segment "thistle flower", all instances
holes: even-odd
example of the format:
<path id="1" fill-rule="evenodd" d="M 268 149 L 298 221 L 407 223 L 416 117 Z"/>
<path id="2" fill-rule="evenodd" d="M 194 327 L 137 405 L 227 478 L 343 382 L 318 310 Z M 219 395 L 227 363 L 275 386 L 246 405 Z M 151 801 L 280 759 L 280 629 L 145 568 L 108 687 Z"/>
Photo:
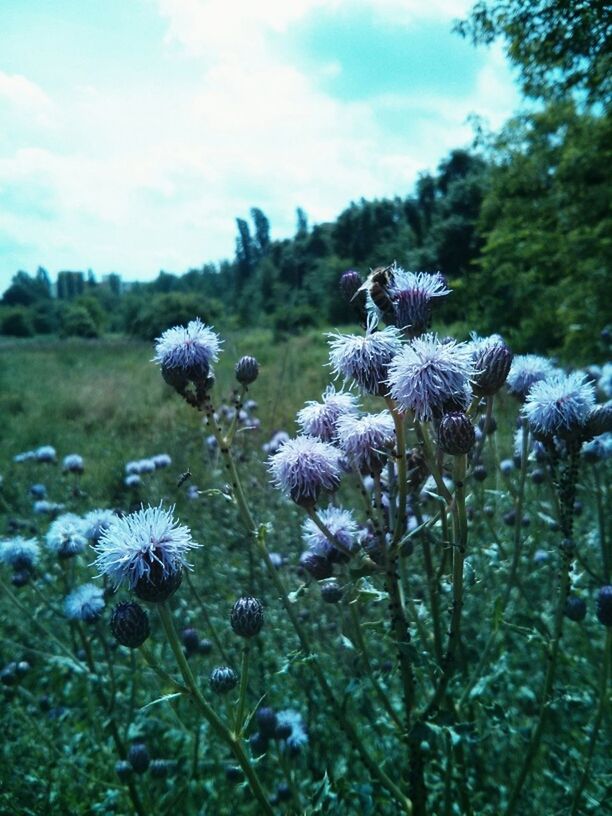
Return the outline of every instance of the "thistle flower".
<path id="1" fill-rule="evenodd" d="M 529 354 L 527 355 L 518 355 L 513 359 L 507 379 L 507 385 L 509 393 L 521 400 L 524 401 L 532 386 L 536 383 L 546 379 L 552 375 L 556 369 L 550 360 L 538 355 Z"/>
<path id="2" fill-rule="evenodd" d="M 35 499 L 44 499 L 46 495 L 46 486 L 41 483 L 31 484 L 29 492 Z"/>
<path id="3" fill-rule="evenodd" d="M 322 402 L 310 401 L 298 412 L 296 419 L 302 433 L 315 437 L 325 442 L 331 442 L 336 434 L 336 425 L 339 418 L 344 415 L 357 413 L 357 402 L 354 395 L 343 391 L 338 392 L 333 385 L 329 385 L 322 395 Z"/>
<path id="4" fill-rule="evenodd" d="M 341 376 L 347 381 L 355 381 L 364 392 L 379 396 L 385 395 L 387 372 L 390 363 L 402 347 L 400 331 L 393 327 L 388 327 L 381 331 L 374 331 L 370 323 L 365 335 L 345 335 L 338 333 L 329 333 L 330 357 L 330 364 L 335 375 Z"/>
<path id="5" fill-rule="evenodd" d="M 91 583 L 87 583 L 75 589 L 65 598 L 64 605 L 64 609 L 66 617 L 71 620 L 79 620 L 88 623 L 92 622 L 99 618 L 105 605 L 103 589 Z"/>
<path id="6" fill-rule="evenodd" d="M 136 463 L 138 467 L 138 474 L 142 474 L 151 473 L 156 470 L 156 463 L 151 459 L 145 458 L 140 460 Z"/>
<path id="7" fill-rule="evenodd" d="M 139 475 L 140 471 L 140 459 L 135 461 L 130 461 L 126 463 L 125 467 L 125 471 L 126 475 Z"/>
<path id="8" fill-rule="evenodd" d="M 174 505 L 166 511 L 161 505 L 157 507 L 147 507 L 123 517 L 115 517 L 103 532 L 96 547 L 97 557 L 94 563 L 101 575 L 107 575 L 116 587 L 125 580 L 130 588 L 146 600 L 158 600 L 142 596 L 142 591 L 148 584 L 153 589 L 163 583 L 180 577 L 184 566 L 189 566 L 184 559 L 188 550 L 200 546 L 194 542 L 188 528 L 179 524 L 173 517 Z"/>
<path id="9" fill-rule="evenodd" d="M 302 717 L 300 713 L 294 709 L 286 709 L 277 712 L 277 732 L 288 734 L 284 739 L 287 747 L 296 752 L 308 743 L 308 734 Z"/>
<path id="10" fill-rule="evenodd" d="M 177 326 L 167 330 L 156 340 L 154 362 L 160 363 L 163 379 L 179 391 L 183 391 L 189 382 L 203 383 L 209 375 L 211 364 L 218 360 L 221 343 L 219 336 L 207 325 L 197 318 L 185 326 Z"/>
<path id="11" fill-rule="evenodd" d="M 349 302 L 352 300 L 360 289 L 362 282 L 360 274 L 355 270 L 349 269 L 341 275 L 339 283 L 340 289 L 345 299 Z"/>
<path id="12" fill-rule="evenodd" d="M 478 396 L 491 396 L 497 393 L 507 379 L 513 358 L 513 354 L 500 336 L 496 334 L 486 338 L 480 338 L 473 334 L 470 345 L 472 349 L 475 372 L 472 382 L 474 393 Z"/>
<path id="13" fill-rule="evenodd" d="M 116 517 L 116 514 L 111 509 L 94 509 L 86 514 L 83 519 L 84 534 L 90 542 L 96 543 L 99 539 L 103 531 L 107 529 Z"/>
<path id="14" fill-rule="evenodd" d="M 270 457 L 268 467 L 276 486 L 298 504 L 305 506 L 311 506 L 315 504 L 322 490 L 334 491 L 338 486 L 341 479 L 340 452 L 330 444 L 307 436 L 299 436 L 284 442 L 277 452 Z"/>
<path id="15" fill-rule="evenodd" d="M 140 486 L 142 482 L 141 477 L 137 474 L 133 473 L 125 477 L 124 481 L 124 485 L 129 488 L 135 488 Z"/>
<path id="16" fill-rule="evenodd" d="M 357 549 L 357 535 L 359 527 L 351 511 L 331 506 L 318 512 L 321 520 L 333 535 L 345 549 L 350 552 Z M 340 552 L 319 529 L 311 519 L 307 517 L 302 524 L 302 539 L 308 550 L 331 561 L 339 561 L 345 559 L 344 553 Z"/>
<path id="17" fill-rule="evenodd" d="M 40 549 L 35 539 L 26 539 L 20 536 L 17 536 L 11 539 L 6 539 L 0 540 L 0 562 L 16 571 L 27 570 L 31 570 L 37 562 L 40 553 Z"/>
<path id="18" fill-rule="evenodd" d="M 168 467 L 172 464 L 172 459 L 168 454 L 162 453 L 163 454 L 158 454 L 152 457 L 152 460 L 154 464 L 156 469 L 162 469 Z"/>
<path id="19" fill-rule="evenodd" d="M 43 499 L 34 502 L 33 507 L 35 514 L 45 514 L 54 515 L 64 508 L 63 504 L 53 502 Z"/>
<path id="20" fill-rule="evenodd" d="M 36 455 L 34 451 L 27 451 L 20 453 L 16 454 L 13 458 L 13 462 L 17 463 L 21 463 L 27 461 L 29 461 L 36 458 Z"/>
<path id="21" fill-rule="evenodd" d="M 428 329 L 431 318 L 431 299 L 448 295 L 450 291 L 446 286 L 443 276 L 439 273 L 412 272 L 405 270 L 394 263 L 388 270 L 388 285 L 384 288 L 384 292 L 392 306 L 395 325 L 406 333 L 408 337 L 414 338 L 420 335 Z M 370 284 L 368 296 L 368 309 L 381 316 L 382 312 L 375 304 L 372 298 L 372 288 Z"/>
<path id="22" fill-rule="evenodd" d="M 77 473 L 79 474 L 84 472 L 84 458 L 77 454 L 70 454 L 65 456 L 62 463 L 62 469 L 66 472 Z"/>
<path id="23" fill-rule="evenodd" d="M 529 391 L 522 409 L 522 413 L 531 428 L 536 434 L 548 437 L 556 436 L 571 437 L 583 428 L 595 403 L 595 390 L 593 384 L 586 381 L 586 375 L 580 371 L 567 375 L 560 373 L 534 384 Z"/>
<path id="24" fill-rule="evenodd" d="M 34 455 L 35 459 L 39 462 L 48 462 L 52 463 L 56 461 L 57 456 L 55 448 L 49 445 L 45 445 L 38 448 L 34 451 Z"/>
<path id="25" fill-rule="evenodd" d="M 458 343 L 451 339 L 441 343 L 436 335 L 429 333 L 410 342 L 394 359 L 389 368 L 389 378 L 390 394 L 402 410 L 413 410 L 418 420 L 428 420 L 442 412 L 449 402 L 464 402 L 470 379 L 474 376 L 474 368 L 470 346 L 465 343 Z"/>
<path id="26" fill-rule="evenodd" d="M 368 474 L 380 471 L 395 440 L 395 432 L 393 420 L 389 412 L 385 410 L 376 414 L 367 414 L 360 417 L 351 415 L 340 417 L 337 424 L 338 442 L 350 465 L 358 469 L 360 473 Z"/>
<path id="27" fill-rule="evenodd" d="M 80 553 L 85 549 L 87 542 L 83 522 L 81 518 L 75 514 L 71 513 L 65 513 L 60 516 L 51 523 L 46 535 L 46 547 L 60 558 L 68 558 Z"/>

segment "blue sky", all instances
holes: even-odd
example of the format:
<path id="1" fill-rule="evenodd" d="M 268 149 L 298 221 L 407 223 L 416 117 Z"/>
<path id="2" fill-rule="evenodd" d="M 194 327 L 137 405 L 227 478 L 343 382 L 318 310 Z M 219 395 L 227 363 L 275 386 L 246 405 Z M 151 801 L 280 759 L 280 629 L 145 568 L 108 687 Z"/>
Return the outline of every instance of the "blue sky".
<path id="1" fill-rule="evenodd" d="M 499 49 L 475 49 L 450 31 L 453 21 L 471 6 L 466 0 L 257 0 L 104 0 L 21 0 L 0 4 L 0 291 L 19 268 L 33 272 L 42 264 L 54 277 L 59 269 L 93 269 L 99 276 L 115 270 L 128 280 L 151 279 L 162 269 L 175 272 L 233 255 L 236 219 L 257 205 L 269 216 L 275 239 L 294 233 L 296 207 L 303 207 L 312 223 L 333 218 L 353 199 L 408 194 L 420 170 L 433 170 L 450 148 L 470 145 L 469 113 L 479 113 L 497 128 L 520 104 L 513 77 Z"/>

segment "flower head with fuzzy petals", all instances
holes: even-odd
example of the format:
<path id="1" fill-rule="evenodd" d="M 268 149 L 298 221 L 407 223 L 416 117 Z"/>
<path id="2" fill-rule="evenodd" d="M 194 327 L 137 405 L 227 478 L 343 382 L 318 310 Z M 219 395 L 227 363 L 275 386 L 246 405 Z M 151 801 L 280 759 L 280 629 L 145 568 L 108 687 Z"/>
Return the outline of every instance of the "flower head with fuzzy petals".
<path id="1" fill-rule="evenodd" d="M 339 418 L 347 414 L 354 414 L 358 411 L 355 396 L 350 393 L 336 390 L 331 384 L 322 395 L 322 402 L 310 401 L 298 412 L 296 420 L 303 434 L 309 435 L 330 443 L 336 435 L 336 425 Z"/>
<path id="2" fill-rule="evenodd" d="M 341 478 L 340 452 L 330 444 L 308 436 L 299 436 L 283 443 L 276 453 L 269 458 L 269 470 L 277 487 L 299 504 L 311 507 L 316 501 L 322 490 L 334 491 L 338 486 Z"/>
<path id="3" fill-rule="evenodd" d="M 356 549 L 358 545 L 357 538 L 359 527 L 351 511 L 331 506 L 318 512 L 321 520 L 346 551 L 350 552 Z M 318 555 L 335 560 L 341 560 L 342 555 L 338 549 L 332 545 L 328 539 L 309 517 L 303 522 L 302 533 L 303 542 L 307 547 Z"/>
<path id="4" fill-rule="evenodd" d="M 509 393 L 521 400 L 524 401 L 532 386 L 536 383 L 549 378 L 556 370 L 552 362 L 546 358 L 539 355 L 531 354 L 526 355 L 518 355 L 514 357 L 507 379 L 507 385 Z"/>
<path id="5" fill-rule="evenodd" d="M 86 514 L 83 519 L 85 534 L 88 540 L 94 543 L 98 541 L 103 531 L 109 527 L 112 521 L 116 518 L 116 514 L 111 509 L 94 509 Z"/>
<path id="6" fill-rule="evenodd" d="M 87 583 L 76 588 L 64 599 L 64 611 L 67 618 L 71 620 L 78 620 L 88 623 L 92 623 L 100 616 L 105 605 L 103 589 L 91 583 Z"/>
<path id="7" fill-rule="evenodd" d="M 429 333 L 410 342 L 395 358 L 389 368 L 389 378 L 390 394 L 402 410 L 413 410 L 418 420 L 428 420 L 443 410 L 444 406 L 457 401 L 464 401 L 469 382 L 474 375 L 474 367 L 471 349 L 467 343 L 460 343 L 449 339 L 442 343 L 436 335 Z"/>
<path id="8" fill-rule="evenodd" d="M 391 280 L 388 291 L 395 315 L 395 323 L 397 327 L 404 330 L 409 338 L 413 338 L 420 335 L 428 329 L 431 318 L 431 299 L 451 294 L 441 273 L 409 272 L 394 264 L 391 269 Z"/>
<path id="9" fill-rule="evenodd" d="M 309 742 L 308 734 L 301 714 L 296 709 L 286 709 L 277 712 L 277 728 L 283 728 L 284 727 L 291 728 L 291 732 L 285 741 L 287 746 L 294 751 L 298 751 Z"/>
<path id="10" fill-rule="evenodd" d="M 119 586 L 125 579 L 130 588 L 134 588 L 141 578 L 150 578 L 153 571 L 156 578 L 160 575 L 165 578 L 175 574 L 187 565 L 185 557 L 188 550 L 200 546 L 193 541 L 190 530 L 185 526 L 179 524 L 173 517 L 174 506 L 167 510 L 161 506 L 155 507 L 148 507 L 122 517 L 116 517 L 103 532 L 96 547 L 97 557 L 94 563 L 100 573 L 108 576 L 115 586 Z"/>
<path id="11" fill-rule="evenodd" d="M 87 543 L 84 524 L 83 520 L 77 515 L 73 513 L 66 513 L 61 515 L 51 523 L 45 538 L 47 548 L 61 558 L 68 558 L 83 552 Z"/>
<path id="12" fill-rule="evenodd" d="M 364 392 L 375 395 L 383 395 L 385 391 L 385 383 L 389 364 L 402 347 L 400 331 L 393 327 L 388 327 L 381 331 L 373 331 L 371 324 L 364 335 L 345 335 L 337 333 L 329 333 L 330 361 L 334 374 L 342 377 L 347 381 L 355 381 Z"/>
<path id="13" fill-rule="evenodd" d="M 20 536 L 9 539 L 0 540 L 0 562 L 10 567 L 16 571 L 27 569 L 31 569 L 36 563 L 39 557 L 40 549 L 35 539 L 26 539 Z"/>
<path id="14" fill-rule="evenodd" d="M 369 474 L 373 472 L 379 472 L 395 440 L 395 432 L 394 423 L 390 413 L 386 410 L 376 414 L 366 414 L 362 416 L 344 416 L 339 419 L 337 428 L 338 442 L 350 465 L 356 468 L 363 474 Z"/>
<path id="15" fill-rule="evenodd" d="M 175 368 L 186 370 L 208 368 L 210 364 L 218 360 L 221 342 L 217 333 L 198 318 L 188 323 L 186 327 L 177 326 L 167 330 L 156 340 L 154 361 L 159 363 L 163 367 L 168 369 Z"/>
<path id="16" fill-rule="evenodd" d="M 531 428 L 536 434 L 548 437 L 556 436 L 567 437 L 577 433 L 584 426 L 595 403 L 595 388 L 583 372 L 575 372 L 568 375 L 560 372 L 547 379 L 536 383 L 529 390 L 521 412 Z"/>

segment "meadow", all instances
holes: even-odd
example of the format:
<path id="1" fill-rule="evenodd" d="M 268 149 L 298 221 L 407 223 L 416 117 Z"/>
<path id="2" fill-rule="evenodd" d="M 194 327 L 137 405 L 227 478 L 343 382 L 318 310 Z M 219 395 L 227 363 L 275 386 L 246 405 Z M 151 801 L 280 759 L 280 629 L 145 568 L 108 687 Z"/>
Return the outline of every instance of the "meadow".
<path id="1" fill-rule="evenodd" d="M 435 464 L 446 481 L 435 483 L 420 458 L 430 432 L 408 422 L 408 528 L 390 539 L 402 493 L 393 492 L 393 455 L 386 451 L 389 482 L 347 474 L 328 506 L 353 508 L 363 534 L 360 552 L 334 562 L 335 581 L 300 567 L 306 511 L 273 488 L 265 465 L 275 433 L 296 434 L 295 414 L 307 400 L 319 400 L 331 378 L 326 337 L 317 329 L 280 342 L 261 328 L 225 336 L 212 398 L 221 435 L 232 435 L 231 462 L 211 435 L 205 410 L 195 410 L 163 381 L 150 344 L 121 338 L 5 341 L 0 345 L 0 538 L 36 539 L 43 553 L 22 584 L 2 565 L 0 600 L 3 740 L 0 768 L 0 812 L 13 814 L 254 814 L 268 812 L 256 792 L 262 789 L 270 812 L 288 814 L 567 814 L 602 813 L 612 785 L 604 736 L 607 723 L 610 631 L 596 616 L 598 592 L 609 582 L 609 459 L 581 455 L 570 515 L 575 551 L 566 551 L 559 471 L 526 433 L 515 442 L 519 403 L 501 389 L 492 408 L 498 430 L 480 437 L 462 478 L 455 457 L 436 450 Z M 92 546 L 71 559 L 58 559 L 43 542 L 55 517 L 103 508 L 123 514 L 163 503 L 203 546 L 190 552 L 181 586 L 167 603 L 185 658 L 178 656 L 165 617 L 148 604 L 151 634 L 142 650 L 119 645 L 108 627 L 113 608 L 131 594 L 97 575 Z M 249 651 L 229 620 L 236 599 L 252 593 L 263 603 L 265 623 Z M 87 581 L 104 588 L 104 609 L 90 620 L 67 619 L 65 597 Z M 243 354 L 257 357 L 260 375 L 239 398 L 245 414 L 232 431 L 232 411 L 238 391 L 233 366 Z M 219 665 L 233 669 L 239 684 L 217 695 L 209 677 Z M 143 472 L 131 487 L 125 465 L 164 454 L 171 460 Z M 257 526 L 252 537 L 239 523 L 243 492 Z M 53 462 L 18 456 L 43 446 L 55 448 Z M 375 549 L 382 527 L 397 550 L 392 558 Z M 67 473 L 61 462 L 70 453 L 83 457 L 83 467 Z M 363 408 L 380 412 L 385 406 L 380 397 L 366 396 Z M 230 740 L 207 718 L 209 709 L 227 725 Z M 475 400 L 471 409 L 475 425 L 486 408 Z"/>

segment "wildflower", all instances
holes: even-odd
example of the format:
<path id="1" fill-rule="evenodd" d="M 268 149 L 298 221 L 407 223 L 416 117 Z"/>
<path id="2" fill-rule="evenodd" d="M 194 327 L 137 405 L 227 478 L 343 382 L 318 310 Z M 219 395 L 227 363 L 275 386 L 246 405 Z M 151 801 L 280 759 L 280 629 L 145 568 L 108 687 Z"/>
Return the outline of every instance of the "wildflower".
<path id="1" fill-rule="evenodd" d="M 34 454 L 36 461 L 41 462 L 48 462 L 52 463 L 56 461 L 56 452 L 55 448 L 49 445 L 41 446 L 42 447 L 37 448 Z"/>
<path id="2" fill-rule="evenodd" d="M 308 736 L 303 719 L 300 713 L 294 709 L 286 709 L 277 712 L 277 726 L 276 733 L 278 737 L 279 732 L 287 735 L 283 737 L 287 746 L 293 751 L 298 751 L 308 743 Z"/>
<path id="3" fill-rule="evenodd" d="M 340 290 L 347 301 L 351 301 L 355 296 L 359 290 L 362 284 L 362 280 L 360 274 L 355 270 L 349 269 L 342 274 L 339 282 Z"/>
<path id="4" fill-rule="evenodd" d="M 37 562 L 40 552 L 38 544 L 35 539 L 26 539 L 20 536 L 10 539 L 6 539 L 0 540 L 0 562 L 11 567 L 14 571 L 31 570 Z"/>
<path id="5" fill-rule="evenodd" d="M 71 620 L 79 620 L 89 624 L 99 618 L 105 605 L 103 589 L 91 583 L 87 583 L 76 588 L 65 598 L 64 605 L 64 610 L 67 618 Z"/>
<path id="6" fill-rule="evenodd" d="M 46 495 L 46 485 L 39 483 L 37 483 L 30 486 L 30 494 L 36 499 L 44 499 Z"/>
<path id="7" fill-rule="evenodd" d="M 502 387 L 508 376 L 513 358 L 513 354 L 500 336 L 495 334 L 485 338 L 479 338 L 473 334 L 470 345 L 472 349 L 475 372 L 472 381 L 474 392 L 477 396 L 492 396 Z"/>
<path id="8" fill-rule="evenodd" d="M 46 514 L 53 515 L 64 509 L 64 505 L 46 500 L 42 499 L 34 502 L 33 507 L 35 514 Z"/>
<path id="9" fill-rule="evenodd" d="M 129 488 L 135 488 L 140 486 L 142 482 L 141 477 L 135 473 L 129 475 L 125 477 L 124 481 L 124 485 Z"/>
<path id="10" fill-rule="evenodd" d="M 163 454 L 158 454 L 152 457 L 152 460 L 154 464 L 156 469 L 162 469 L 168 467 L 172 464 L 172 459 L 168 454 L 162 453 Z"/>
<path id="11" fill-rule="evenodd" d="M 135 461 L 130 461 L 126 463 L 125 467 L 125 471 L 126 475 L 138 475 L 140 472 L 140 460 Z"/>
<path id="12" fill-rule="evenodd" d="M 351 511 L 331 506 L 318 512 L 320 519 L 347 552 L 351 552 L 357 548 L 357 542 L 356 538 L 359 528 L 357 523 Z M 319 529 L 311 518 L 306 518 L 302 527 L 302 539 L 307 548 L 318 556 L 327 558 L 331 561 L 339 561 L 345 558 L 344 553 L 340 552 Z M 303 565 L 308 569 L 308 564 Z"/>
<path id="13" fill-rule="evenodd" d="M 89 512 L 85 515 L 83 520 L 85 535 L 90 542 L 96 543 L 99 539 L 103 531 L 107 529 L 116 517 L 115 513 L 111 510 L 107 509 L 96 509 Z"/>
<path id="14" fill-rule="evenodd" d="M 141 474 L 151 473 L 155 471 L 156 467 L 155 463 L 152 459 L 148 459 L 144 458 L 146 459 L 139 460 L 137 464 L 138 466 L 138 473 Z"/>
<path id="15" fill-rule="evenodd" d="M 401 334 L 397 328 L 388 327 L 381 331 L 374 331 L 370 323 L 365 335 L 345 335 L 338 333 L 329 333 L 330 357 L 330 364 L 335 375 L 344 377 L 345 381 L 354 381 L 366 393 L 381 396 L 386 394 L 386 382 L 388 368 L 392 360 L 402 347 Z"/>
<path id="16" fill-rule="evenodd" d="M 402 410 L 413 410 L 418 420 L 429 420 L 454 401 L 464 402 L 470 379 L 474 376 L 474 368 L 470 347 L 465 343 L 458 343 L 451 339 L 441 343 L 435 334 L 427 334 L 412 341 L 396 356 L 389 368 L 389 378 L 390 394 Z"/>
<path id="17" fill-rule="evenodd" d="M 36 458 L 36 453 L 33 451 L 25 451 L 27 452 L 17 453 L 13 458 L 14 463 L 20 463 L 31 460 Z"/>
<path id="18" fill-rule="evenodd" d="M 339 444 L 350 465 L 365 474 L 380 472 L 395 441 L 395 430 L 393 420 L 389 412 L 385 410 L 376 414 L 366 414 L 360 417 L 352 415 L 345 415 L 338 420 L 337 431 Z"/>
<path id="19" fill-rule="evenodd" d="M 568 375 L 558 373 L 548 379 L 535 383 L 531 388 L 522 409 L 522 413 L 535 433 L 547 437 L 557 436 L 570 437 L 583 428 L 595 403 L 594 384 L 586 382 L 586 374 L 579 372 Z"/>
<path id="20" fill-rule="evenodd" d="M 541 356 L 531 354 L 529 355 L 518 355 L 513 359 L 507 379 L 507 385 L 509 393 L 521 400 L 524 401 L 531 388 L 535 383 L 547 379 L 555 372 L 555 368 L 551 361 Z"/>
<path id="21" fill-rule="evenodd" d="M 263 452 L 269 455 L 272 455 L 276 453 L 284 443 L 290 440 L 290 435 L 285 431 L 282 430 L 275 433 L 269 441 L 262 446 Z"/>
<path id="22" fill-rule="evenodd" d="M 344 415 L 358 413 L 355 395 L 342 391 L 338 392 L 332 384 L 324 392 L 322 396 L 322 402 L 310 401 L 298 412 L 296 420 L 303 434 L 315 437 L 325 442 L 331 442 L 336 434 L 336 425 L 339 418 Z"/>
<path id="23" fill-rule="evenodd" d="M 431 319 L 431 302 L 433 298 L 447 296 L 450 292 L 441 273 L 410 272 L 394 264 L 384 272 L 388 282 L 381 284 L 383 299 L 390 301 L 394 325 L 405 331 L 408 337 L 415 338 L 427 330 Z M 375 302 L 375 292 L 376 282 L 371 275 L 366 284 L 368 288 L 368 309 L 380 316 L 387 310 L 378 308 Z"/>
<path id="24" fill-rule="evenodd" d="M 87 542 L 83 521 L 80 517 L 72 513 L 64 513 L 52 522 L 46 535 L 46 546 L 60 558 L 68 558 L 80 553 L 85 549 Z"/>
<path id="25" fill-rule="evenodd" d="M 83 473 L 84 469 L 84 460 L 79 454 L 71 454 L 64 457 L 62 464 L 62 467 L 65 472 L 77 473 L 78 474 Z"/>
<path id="26" fill-rule="evenodd" d="M 218 360 L 221 342 L 218 336 L 211 327 L 205 325 L 200 319 L 196 318 L 185 326 L 177 326 L 167 330 L 156 340 L 154 361 L 160 364 L 163 378 L 180 392 L 184 391 L 188 383 L 201 384 L 205 382 L 209 375 L 211 364 Z"/>
<path id="27" fill-rule="evenodd" d="M 165 510 L 161 505 L 157 507 L 148 507 L 122 517 L 115 517 L 103 532 L 96 547 L 97 557 L 94 563 L 101 574 L 107 575 L 117 587 L 125 580 L 141 599 L 156 602 L 164 601 L 180 584 L 183 566 L 187 566 L 185 558 L 188 549 L 200 546 L 193 541 L 189 529 L 175 521 L 172 514 L 175 507 Z"/>
<path id="28" fill-rule="evenodd" d="M 308 436 L 299 436 L 285 442 L 269 460 L 269 468 L 276 486 L 297 503 L 304 506 L 311 506 L 315 504 L 322 490 L 334 491 L 338 486 L 341 479 L 340 452 L 331 445 Z"/>

